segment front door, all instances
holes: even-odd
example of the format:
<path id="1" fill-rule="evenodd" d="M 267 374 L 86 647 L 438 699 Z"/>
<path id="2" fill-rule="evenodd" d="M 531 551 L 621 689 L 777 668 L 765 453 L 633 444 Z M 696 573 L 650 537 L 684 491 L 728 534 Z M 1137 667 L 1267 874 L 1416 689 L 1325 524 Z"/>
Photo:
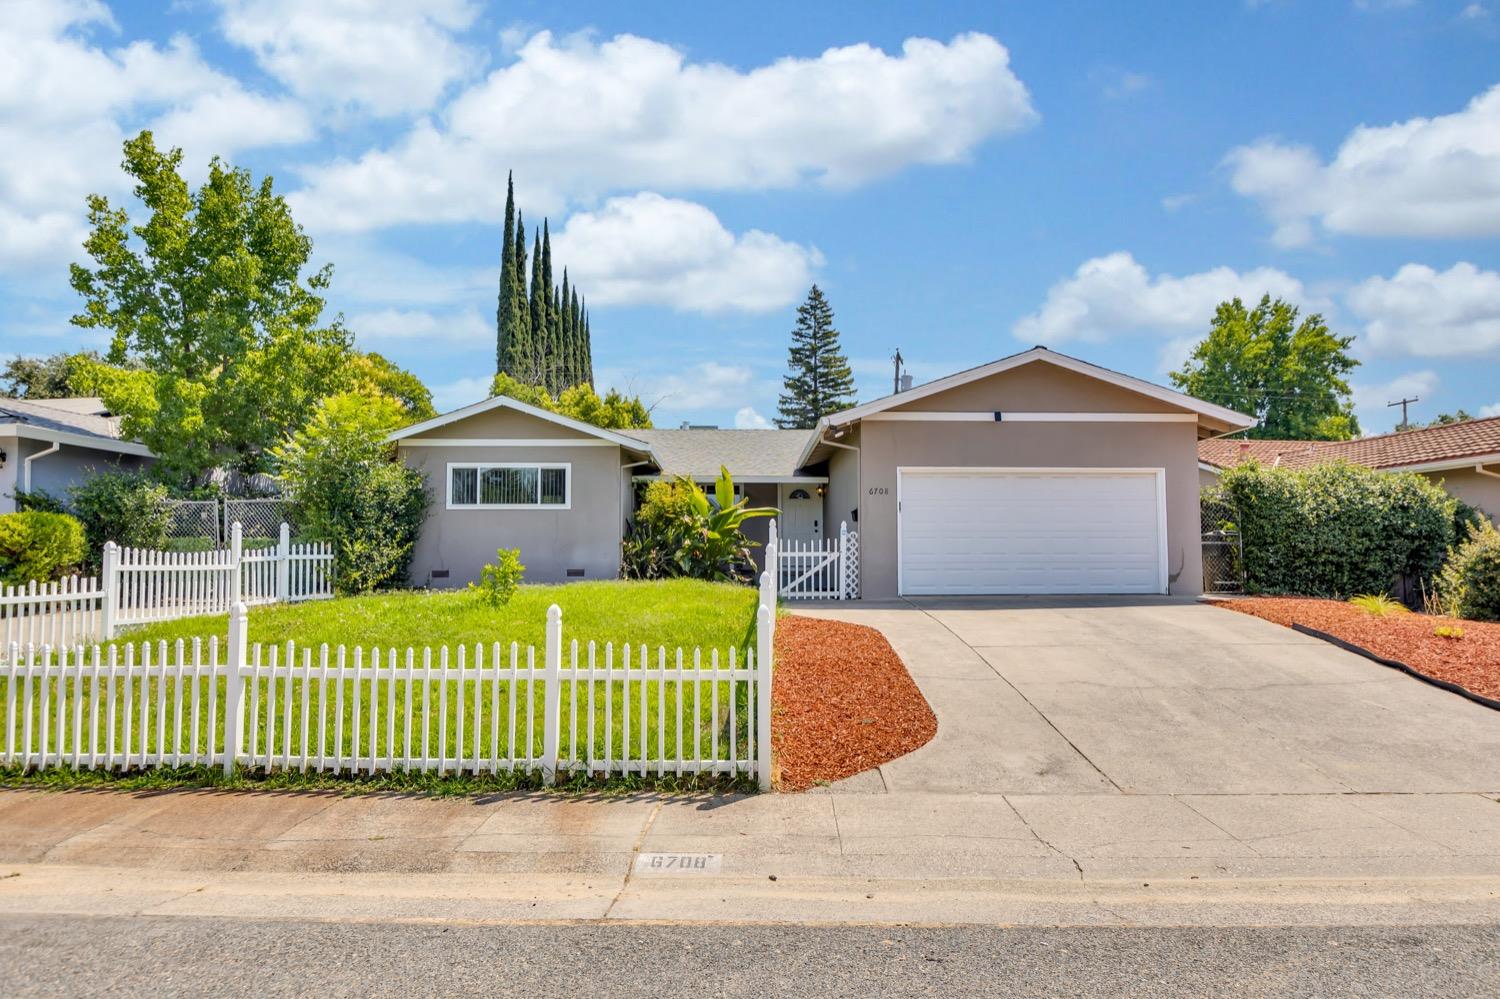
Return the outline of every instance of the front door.
<path id="1" fill-rule="evenodd" d="M 813 542 L 822 538 L 822 498 L 817 492 L 815 487 L 800 485 L 783 485 L 781 489 L 781 515 L 779 527 L 783 539 L 794 541 L 800 544 Z"/>

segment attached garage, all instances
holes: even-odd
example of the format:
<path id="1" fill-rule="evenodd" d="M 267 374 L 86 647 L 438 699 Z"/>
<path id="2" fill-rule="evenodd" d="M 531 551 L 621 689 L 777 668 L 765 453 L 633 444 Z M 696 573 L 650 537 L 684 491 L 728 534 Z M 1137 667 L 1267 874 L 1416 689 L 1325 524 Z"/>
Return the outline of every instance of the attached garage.
<path id="1" fill-rule="evenodd" d="M 904 595 L 971 594 L 1147 594 L 1167 592 L 1165 469 L 1037 468 L 902 468 L 898 469 L 899 591 Z"/>
<path id="2" fill-rule="evenodd" d="M 823 417 L 801 462 L 827 462 L 829 523 L 845 521 L 859 533 L 859 593 L 870 599 L 942 595 L 1197 594 L 1203 592 L 1197 442 L 1252 427 L 1255 418 L 1040 347 Z"/>

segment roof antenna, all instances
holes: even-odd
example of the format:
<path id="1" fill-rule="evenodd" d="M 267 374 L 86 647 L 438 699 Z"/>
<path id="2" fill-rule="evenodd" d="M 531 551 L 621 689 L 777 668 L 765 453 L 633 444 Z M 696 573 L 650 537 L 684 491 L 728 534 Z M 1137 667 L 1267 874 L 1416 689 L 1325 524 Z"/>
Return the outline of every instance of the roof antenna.
<path id="1" fill-rule="evenodd" d="M 912 389 L 912 375 L 907 371 L 903 371 L 904 360 L 898 347 L 892 359 L 894 364 L 893 395 Z"/>

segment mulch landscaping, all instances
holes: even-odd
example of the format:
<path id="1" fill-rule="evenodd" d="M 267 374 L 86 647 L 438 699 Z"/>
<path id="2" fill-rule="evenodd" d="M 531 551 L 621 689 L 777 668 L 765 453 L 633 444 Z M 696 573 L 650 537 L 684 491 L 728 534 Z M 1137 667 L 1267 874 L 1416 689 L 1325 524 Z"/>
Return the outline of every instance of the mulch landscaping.
<path id="1" fill-rule="evenodd" d="M 1459 685 L 1474 693 L 1500 700 L 1500 623 L 1481 622 L 1415 613 L 1376 617 L 1355 606 L 1337 600 L 1284 597 L 1257 597 L 1216 602 L 1218 606 L 1259 617 L 1286 626 L 1297 624 L 1322 631 L 1381 656 L 1402 663 L 1423 674 Z M 1462 638 L 1440 637 L 1433 632 L 1440 626 L 1462 629 Z"/>
<path id="2" fill-rule="evenodd" d="M 870 627 L 814 618 L 788 616 L 778 620 L 776 635 L 776 670 L 773 683 L 774 747 L 779 771 L 778 788 L 798 791 L 857 774 L 909 753 L 931 740 L 937 731 L 936 718 L 905 667 L 882 635 Z"/>

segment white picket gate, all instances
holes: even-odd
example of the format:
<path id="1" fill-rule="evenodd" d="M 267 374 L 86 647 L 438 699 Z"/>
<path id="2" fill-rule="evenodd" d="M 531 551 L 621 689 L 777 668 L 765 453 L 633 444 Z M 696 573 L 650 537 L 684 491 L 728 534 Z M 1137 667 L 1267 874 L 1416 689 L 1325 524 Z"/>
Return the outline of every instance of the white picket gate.
<path id="1" fill-rule="evenodd" d="M 503 642 L 416 650 L 248 644 L 247 607 L 239 602 L 230 616 L 228 642 L 32 649 L 13 646 L 4 668 L 4 764 L 29 769 L 57 766 L 111 770 L 196 764 L 265 769 L 362 773 L 422 770 L 450 773 L 539 772 L 551 784 L 561 773 L 755 776 L 763 789 L 770 789 L 771 705 L 775 595 L 768 572 L 762 579 L 755 646 L 741 659 L 735 649 L 676 651 L 636 644 L 564 643 L 561 610 L 554 604 L 548 613 L 540 665 L 535 647 Z"/>
<path id="2" fill-rule="evenodd" d="M 113 639 L 122 626 L 214 613 L 226 613 L 237 599 L 252 605 L 331 598 L 334 554 L 328 543 L 291 544 L 289 526 L 282 523 L 276 547 L 245 551 L 237 523 L 232 526 L 230 548 L 199 552 L 176 552 L 121 547 L 110 541 L 105 545 L 100 577 L 79 578 L 0 589 L 0 651 L 14 644 L 61 647 Z"/>
<path id="3" fill-rule="evenodd" d="M 774 521 L 771 540 L 775 543 L 776 559 L 771 559 L 768 546 L 768 566 L 773 560 L 777 567 L 779 596 L 789 599 L 820 599 L 845 600 L 858 598 L 858 533 L 849 531 L 846 523 L 841 523 L 838 537 L 805 541 L 794 541 L 776 538 Z"/>

